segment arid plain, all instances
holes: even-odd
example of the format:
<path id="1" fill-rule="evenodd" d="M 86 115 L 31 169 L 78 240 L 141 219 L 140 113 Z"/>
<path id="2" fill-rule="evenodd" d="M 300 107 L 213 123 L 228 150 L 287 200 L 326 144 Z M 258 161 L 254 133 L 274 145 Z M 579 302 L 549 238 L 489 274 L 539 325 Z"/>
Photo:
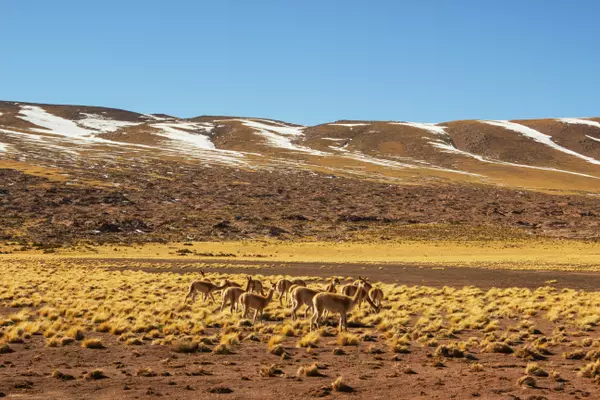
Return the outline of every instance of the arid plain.
<path id="1" fill-rule="evenodd" d="M 600 242 L 600 160 L 600 123 L 598 119 L 555 119 L 520 121 L 457 121 L 440 124 L 419 124 L 402 121 L 342 121 L 311 127 L 255 118 L 203 117 L 187 119 L 92 107 L 44 105 L 4 102 L 0 104 L 0 393 L 9 398 L 303 398 L 312 397 L 385 398 L 393 391 L 407 398 L 573 399 L 597 397 L 600 378 Z M 347 330 L 339 331 L 340 310 L 348 311 Z M 238 290 L 234 310 L 222 300 Z M 185 298 L 191 286 L 199 290 L 194 302 Z M 329 310 L 316 322 L 312 309 Z M 264 314 L 253 321 L 256 307 Z M 244 317 L 241 308 L 253 309 Z"/>

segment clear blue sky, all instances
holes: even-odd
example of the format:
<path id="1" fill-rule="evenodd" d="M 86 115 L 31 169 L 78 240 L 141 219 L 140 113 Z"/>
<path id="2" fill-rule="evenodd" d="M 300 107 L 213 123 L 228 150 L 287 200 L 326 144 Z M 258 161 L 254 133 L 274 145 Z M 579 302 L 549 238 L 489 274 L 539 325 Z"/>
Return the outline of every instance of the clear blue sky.
<path id="1" fill-rule="evenodd" d="M 600 116 L 600 0 L 454 0 L 360 1 L 306 0 L 172 1 L 152 0 L 88 1 L 0 0 L 0 99 L 39 102 L 112 106 L 142 112 L 162 112 L 184 117 L 209 114 L 270 117 L 309 125 L 339 119 L 385 119 L 433 122 L 472 118 L 501 119 L 571 116 Z"/>

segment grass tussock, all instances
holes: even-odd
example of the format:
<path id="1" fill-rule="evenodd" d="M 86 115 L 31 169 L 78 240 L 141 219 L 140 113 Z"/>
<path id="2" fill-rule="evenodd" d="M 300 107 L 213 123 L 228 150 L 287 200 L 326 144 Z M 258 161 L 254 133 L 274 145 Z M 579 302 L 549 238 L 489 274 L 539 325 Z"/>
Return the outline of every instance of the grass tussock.
<path id="1" fill-rule="evenodd" d="M 339 392 L 354 392 L 353 388 L 348 385 L 343 381 L 343 376 L 338 376 L 340 377 L 336 378 L 334 382 L 332 382 L 331 386 L 334 391 Z"/>
<path id="2" fill-rule="evenodd" d="M 61 380 L 66 381 L 74 380 L 75 378 L 74 376 L 70 374 L 64 373 L 57 369 L 55 369 L 51 375 L 51 377 L 57 379 Z"/>
<path id="3" fill-rule="evenodd" d="M 284 371 L 278 368 L 275 364 L 270 364 L 272 365 L 266 365 L 262 366 L 259 370 L 259 375 L 263 377 L 272 377 L 279 376 L 284 374 Z"/>
<path id="4" fill-rule="evenodd" d="M 230 347 L 226 344 L 225 344 L 222 343 L 216 346 L 215 346 L 212 352 L 217 355 L 228 355 L 233 354 L 233 352 Z"/>
<path id="5" fill-rule="evenodd" d="M 105 372 L 101 369 L 95 369 L 93 370 L 88 372 L 84 375 L 84 379 L 89 380 L 96 380 L 105 379 L 109 377 L 104 373 Z"/>
<path id="6" fill-rule="evenodd" d="M 85 348 L 94 349 L 104 349 L 105 347 L 102 342 L 101 339 L 97 338 L 90 338 L 92 339 L 87 339 L 83 341 L 81 346 Z"/>
<path id="7" fill-rule="evenodd" d="M 319 340 L 321 337 L 321 335 L 319 331 L 313 331 L 306 334 L 299 339 L 297 343 L 297 347 L 303 348 L 307 348 L 311 347 L 316 348 L 318 347 Z"/>
<path id="8" fill-rule="evenodd" d="M 300 366 L 297 371 L 297 376 L 300 377 L 321 377 L 325 376 L 319 370 L 317 363 L 306 366 Z"/>
<path id="9" fill-rule="evenodd" d="M 549 373 L 539 366 L 539 364 L 534 362 L 529 362 L 526 367 L 525 372 L 528 375 L 539 377 L 548 377 Z"/>
<path id="10" fill-rule="evenodd" d="M 533 377 L 529 376 L 522 376 L 524 377 L 520 377 L 517 381 L 517 385 L 521 387 L 527 387 L 534 388 L 538 385 L 536 381 Z"/>
<path id="11" fill-rule="evenodd" d="M 337 337 L 336 344 L 340 346 L 358 346 L 360 342 L 360 340 L 359 336 L 346 332 L 340 332 Z"/>
<path id="12" fill-rule="evenodd" d="M 513 348 L 508 345 L 504 343 L 497 342 L 493 342 L 488 344 L 484 347 L 483 351 L 487 353 L 494 353 L 511 354 L 514 352 Z"/>

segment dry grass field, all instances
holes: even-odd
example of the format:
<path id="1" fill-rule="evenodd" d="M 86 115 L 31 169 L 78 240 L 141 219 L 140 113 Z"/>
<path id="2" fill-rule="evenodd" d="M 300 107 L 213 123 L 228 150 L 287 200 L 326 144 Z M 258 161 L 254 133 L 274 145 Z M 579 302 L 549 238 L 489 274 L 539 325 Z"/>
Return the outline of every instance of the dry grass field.
<path id="1" fill-rule="evenodd" d="M 230 398 L 299 398 L 329 396 L 352 396 L 356 398 L 384 398 L 400 387 L 407 398 L 566 398 L 594 397 L 600 377 L 600 341 L 597 334 L 600 321 L 600 293 L 557 287 L 555 280 L 531 290 L 516 282 L 511 287 L 482 289 L 474 285 L 459 287 L 404 284 L 400 273 L 396 283 L 378 281 L 379 268 L 367 265 L 365 274 L 384 295 L 379 313 L 364 303 L 350 313 L 347 332 L 338 332 L 339 315 L 330 312 L 325 324 L 312 331 L 302 308 L 296 321 L 292 320 L 289 306 L 281 306 L 276 294 L 266 308 L 263 321 L 221 309 L 221 295 L 215 291 L 216 303 L 204 302 L 200 294 L 194 303 L 183 301 L 191 282 L 202 278 L 198 272 L 162 265 L 152 271 L 142 271 L 143 263 L 69 258 L 7 256 L 1 260 L 5 278 L 0 281 L 0 392 L 7 396 L 33 398 L 100 398 L 138 397 L 201 398 L 226 395 Z M 261 265 L 243 268 L 230 264 L 231 273 L 207 272 L 205 278 L 216 284 L 229 280 L 245 286 L 247 273 L 263 283 L 267 293 L 271 283 L 287 277 Z M 338 277 L 342 286 L 357 279 L 328 269 L 314 276 L 293 276 L 304 280 L 309 288 L 323 290 L 331 277 Z"/>
<path id="2" fill-rule="evenodd" d="M 439 267 L 445 266 L 526 270 L 571 270 L 600 271 L 600 244 L 596 241 L 583 241 L 540 238 L 536 239 L 455 241 L 451 240 L 405 240 L 345 242 L 256 240 L 252 241 L 186 242 L 163 244 L 154 243 L 134 245 L 91 245 L 83 244 L 54 249 L 49 253 L 39 249 L 18 250 L 23 246 L 17 243 L 0 245 L 0 251 L 4 250 L 11 257 L 34 258 L 74 258 L 128 260 L 144 259 L 149 260 L 199 260 L 233 261 L 259 265 L 266 263 L 331 263 L 340 264 L 357 263 L 385 265 L 389 263 Z"/>

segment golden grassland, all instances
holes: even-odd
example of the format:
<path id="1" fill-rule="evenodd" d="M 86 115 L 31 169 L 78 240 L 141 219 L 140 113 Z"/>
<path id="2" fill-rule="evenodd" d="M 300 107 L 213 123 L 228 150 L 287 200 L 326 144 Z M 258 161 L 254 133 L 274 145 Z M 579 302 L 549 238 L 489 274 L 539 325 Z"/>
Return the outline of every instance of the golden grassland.
<path id="1" fill-rule="evenodd" d="M 200 297 L 195 304 L 183 303 L 184 295 L 197 274 L 153 273 L 88 266 L 85 261 L 74 263 L 57 260 L 3 260 L 3 273 L 11 279 L 0 279 L 0 353 L 12 352 L 16 343 L 28 343 L 34 334 L 43 336 L 48 347 L 79 346 L 95 351 L 111 346 L 169 346 L 174 352 L 185 353 L 207 352 L 216 356 L 244 351 L 245 342 L 264 343 L 264 350 L 284 359 L 297 349 L 330 348 L 334 355 L 345 356 L 345 348 L 358 346 L 369 354 L 409 354 L 417 349 L 431 348 L 433 364 L 461 359 L 473 373 L 487 370 L 484 354 L 503 353 L 517 361 L 529 361 L 518 384 L 527 386 L 533 378 L 558 380 L 561 375 L 573 372 L 559 370 L 565 363 L 555 362 L 556 358 L 573 361 L 580 377 L 600 382 L 600 343 L 595 332 L 600 321 L 600 293 L 542 287 L 533 290 L 520 288 L 482 290 L 472 286 L 462 288 L 414 286 L 375 283 L 385 294 L 382 309 L 377 314 L 365 306 L 352 312 L 349 318 L 350 332 L 339 332 L 334 327 L 338 315 L 329 315 L 330 324 L 311 332 L 308 319 L 291 320 L 289 309 L 272 300 L 266 309 L 264 321 L 253 323 L 239 314 L 219 310 L 220 304 L 204 303 Z M 210 273 L 206 276 L 216 283 L 226 278 L 243 284 L 245 276 Z M 310 287 L 323 287 L 325 283 L 319 277 L 302 277 Z M 306 366 L 297 372 L 303 377 L 319 373 L 318 367 Z M 254 275 L 256 279 L 273 282 L 282 277 Z M 271 368 L 266 368 L 264 374 L 276 374 Z M 109 343 L 106 334 L 117 339 Z M 353 279 L 339 276 L 345 283 Z"/>
<path id="2" fill-rule="evenodd" d="M 201 259 L 222 260 L 237 260 L 260 264 L 266 262 L 343 263 L 392 263 L 439 267 L 447 266 L 508 269 L 551 270 L 577 270 L 600 271 L 600 242 L 550 239 L 532 239 L 527 240 L 469 241 L 408 241 L 348 242 L 318 242 L 258 241 L 205 242 L 132 245 L 79 245 L 53 250 L 52 254 L 43 254 L 41 250 L 11 251 L 18 247 L 4 244 L 0 249 L 12 254 L 0 254 L 0 260 L 17 258 L 34 259 L 40 258 L 49 259 L 78 258 L 103 259 L 164 259 L 195 260 Z"/>

